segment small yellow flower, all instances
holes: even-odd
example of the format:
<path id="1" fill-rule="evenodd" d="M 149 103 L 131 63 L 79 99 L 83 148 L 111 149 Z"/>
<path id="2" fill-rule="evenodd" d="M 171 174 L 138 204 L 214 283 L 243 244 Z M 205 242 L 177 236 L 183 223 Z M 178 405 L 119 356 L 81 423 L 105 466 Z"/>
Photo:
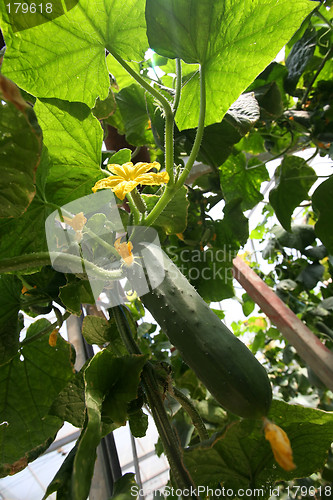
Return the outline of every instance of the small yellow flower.
<path id="1" fill-rule="evenodd" d="M 160 169 L 160 165 L 158 162 L 146 163 L 141 162 L 134 165 L 132 162 L 128 162 L 122 165 L 114 164 L 109 164 L 108 168 L 113 175 L 107 178 L 98 181 L 92 189 L 95 192 L 100 189 L 110 188 L 116 195 L 119 199 L 123 200 L 126 194 L 131 192 L 138 184 L 149 185 L 158 185 L 168 183 L 169 179 L 169 176 L 167 172 L 155 173 L 147 173 L 153 168 Z"/>
<path id="2" fill-rule="evenodd" d="M 275 424 L 264 418 L 264 428 L 265 438 L 269 441 L 276 461 L 284 470 L 289 471 L 294 470 L 296 466 L 293 461 L 293 456 L 291 447 L 289 439 L 287 435 L 284 430 Z"/>
<path id="3" fill-rule="evenodd" d="M 83 228 L 87 220 L 84 216 L 83 212 L 81 212 L 77 214 L 72 218 L 64 216 L 63 217 L 64 222 L 70 226 L 76 231 L 82 231 Z"/>
<path id="4" fill-rule="evenodd" d="M 115 242 L 114 246 L 116 250 L 123 260 L 127 266 L 131 266 L 134 260 L 134 257 L 132 253 L 133 245 L 131 242 L 126 242 L 120 243 L 121 238 L 118 238 Z"/>

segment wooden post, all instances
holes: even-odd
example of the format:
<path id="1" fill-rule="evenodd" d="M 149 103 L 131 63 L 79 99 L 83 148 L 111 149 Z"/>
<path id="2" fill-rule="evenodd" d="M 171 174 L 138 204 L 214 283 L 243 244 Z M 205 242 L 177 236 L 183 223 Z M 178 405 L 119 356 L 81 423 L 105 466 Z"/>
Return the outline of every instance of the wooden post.
<path id="1" fill-rule="evenodd" d="M 293 312 L 240 257 L 236 257 L 233 262 L 233 272 L 236 279 L 252 299 L 271 320 L 290 344 L 294 346 L 299 355 L 330 390 L 333 390 L 333 354 Z"/>

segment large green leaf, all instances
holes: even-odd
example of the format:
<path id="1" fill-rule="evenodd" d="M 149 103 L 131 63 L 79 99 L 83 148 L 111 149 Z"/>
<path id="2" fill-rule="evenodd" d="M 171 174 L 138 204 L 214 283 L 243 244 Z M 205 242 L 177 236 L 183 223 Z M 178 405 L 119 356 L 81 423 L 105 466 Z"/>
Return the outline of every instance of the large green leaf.
<path id="1" fill-rule="evenodd" d="M 312 199 L 313 208 L 318 214 L 318 221 L 315 226 L 315 231 L 317 235 L 322 241 L 326 247 L 329 253 L 333 255 L 333 234 L 332 230 L 333 210 L 332 198 L 333 194 L 333 176 L 332 176 L 320 185 L 313 194 Z"/>
<path id="2" fill-rule="evenodd" d="M 6 6 L 1 3 L 0 14 L 2 18 L 1 25 L 7 45 L 6 56 L 3 65 L 3 73 L 9 77 L 14 77 L 20 87 L 38 97 L 54 97 L 74 101 L 84 102 L 92 107 L 97 97 L 107 98 L 109 86 L 109 78 L 105 60 L 105 48 L 118 54 L 126 59 L 142 60 L 147 46 L 144 12 L 145 0 L 93 0 L 81 0 L 68 13 L 42 25 L 13 34 L 11 25 L 7 23 Z"/>
<path id="3" fill-rule="evenodd" d="M 161 55 L 171 58 L 179 57 L 188 63 L 199 63 L 203 66 L 207 91 L 207 104 L 206 125 L 220 121 L 230 106 L 255 78 L 274 58 L 314 7 L 308 0 L 281 1 L 269 0 L 245 0 L 241 6 L 237 0 L 159 0 L 147 0 L 146 14 L 148 39 L 151 47 Z M 195 75 L 184 87 L 181 103 L 176 116 L 177 124 L 180 129 L 197 127 L 199 108 L 199 75 Z"/>
<path id="4" fill-rule="evenodd" d="M 241 197 L 243 210 L 250 209 L 263 199 L 263 196 L 260 192 L 261 183 L 270 179 L 266 168 L 264 164 L 257 161 L 255 158 L 247 160 L 243 153 L 237 153 L 229 156 L 227 160 L 220 166 L 220 179 L 222 192 L 227 203 L 232 200 Z"/>
<path id="5" fill-rule="evenodd" d="M 13 103 L 0 100 L 0 161 L 1 167 L 0 190 L 0 217 L 18 217 L 25 211 L 35 195 L 36 190 L 35 183 L 35 173 L 40 157 L 42 142 L 41 131 L 32 126 L 29 120 L 29 117 L 35 118 L 33 110 L 29 107 L 29 112 L 19 110 Z"/>
<path id="6" fill-rule="evenodd" d="M 56 347 L 50 347 L 48 340 L 48 334 L 22 347 L 20 353 L 7 364 L 0 367 L 0 404 L 1 418 L 3 423 L 0 427 L 0 442 L 1 458 L 0 475 L 5 475 L 18 472 L 45 450 L 52 440 L 63 422 L 58 417 L 48 416 L 49 408 L 60 391 L 74 374 L 72 346 L 61 338 L 58 338 Z M 50 324 L 47 320 L 41 319 L 30 326 L 27 333 L 27 338 L 34 336 Z"/>
<path id="7" fill-rule="evenodd" d="M 93 357 L 85 371 L 85 393 L 88 422 L 80 440 L 74 463 L 72 482 L 72 492 L 74 500 L 86 500 L 88 495 L 96 457 L 96 448 L 102 437 L 102 416 L 103 406 L 107 405 L 106 412 L 116 427 L 125 423 L 128 403 L 136 397 L 140 374 L 146 360 L 145 356 L 126 356 L 116 359 L 109 350 L 104 349 Z"/>
<path id="8" fill-rule="evenodd" d="M 43 251 L 47 250 L 45 231 L 45 221 L 47 217 L 54 209 L 48 206 L 36 196 L 25 213 L 21 217 L 14 219 L 5 219 L 0 221 L 0 259 L 3 259 L 20 255 Z"/>
<path id="9" fill-rule="evenodd" d="M 88 194 L 92 193 L 92 188 L 100 176 L 101 153 L 103 137 L 102 129 L 98 121 L 91 113 L 88 107 L 81 103 L 72 103 L 55 99 L 36 100 L 35 110 L 44 133 L 44 142 L 47 147 L 50 160 L 50 166 L 46 188 L 46 194 L 49 201 L 61 204 L 67 203 Z"/>
<path id="10" fill-rule="evenodd" d="M 304 159 L 296 156 L 286 156 L 281 164 L 276 170 L 275 175 L 277 182 L 276 187 L 270 191 L 269 198 L 271 204 L 275 211 L 277 218 L 286 231 L 291 231 L 291 217 L 295 208 L 304 200 L 308 198 L 308 192 L 317 177 L 315 171 L 308 165 Z"/>
<path id="11" fill-rule="evenodd" d="M 294 461 L 297 467 L 295 471 L 287 472 L 276 464 L 269 444 L 264 438 L 262 422 L 258 421 L 244 420 L 230 426 L 212 440 L 196 446 L 185 452 L 184 460 L 196 484 L 213 487 L 222 482 L 225 489 L 230 489 L 230 498 L 235 498 L 240 488 L 262 488 L 261 498 L 268 498 L 270 494 L 270 488 L 277 480 L 289 480 L 295 477 L 306 477 L 323 468 L 333 436 L 333 414 L 326 412 L 295 405 L 289 405 L 281 401 L 274 401 L 269 416 L 270 420 L 283 428 L 290 439 L 293 451 Z"/>
<path id="12" fill-rule="evenodd" d="M 20 324 L 18 314 L 20 307 L 20 300 L 22 284 L 15 276 L 0 276 L 0 295 L 1 299 L 0 304 L 0 365 L 1 365 L 7 362 L 16 355 L 19 343 L 19 333 L 22 325 Z"/>

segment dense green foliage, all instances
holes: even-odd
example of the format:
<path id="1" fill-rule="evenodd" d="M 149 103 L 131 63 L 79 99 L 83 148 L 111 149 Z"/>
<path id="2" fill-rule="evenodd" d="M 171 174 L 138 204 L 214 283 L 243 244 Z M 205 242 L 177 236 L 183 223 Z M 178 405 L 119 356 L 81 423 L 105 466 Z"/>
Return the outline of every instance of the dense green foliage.
<path id="1" fill-rule="evenodd" d="M 49 487 L 48 494 L 57 490 L 57 499 L 85 500 L 89 493 L 97 446 L 104 435 L 129 421 L 133 436 L 145 436 L 148 420 L 142 409 L 147 405 L 156 421 L 161 441 L 156 447 L 167 454 L 171 468 L 170 484 L 183 489 L 194 484 L 214 488 L 221 484 L 231 489 L 236 500 L 238 488 L 263 488 L 261 498 L 270 498 L 274 485 L 280 486 L 280 498 L 287 498 L 288 486 L 303 485 L 324 490 L 321 498 L 328 498 L 333 475 L 331 444 L 333 437 L 333 395 L 263 314 L 259 313 L 250 295 L 244 294 L 241 300 L 246 321 L 234 319 L 233 330 L 244 340 L 268 372 L 275 399 L 267 416 L 288 433 L 297 468 L 288 472 L 277 466 L 259 420 L 239 418 L 221 408 L 174 347 L 162 329 L 144 321 L 144 306 L 139 297 L 129 296 L 126 305 L 107 310 L 105 319 L 91 314 L 84 318 L 82 333 L 88 343 L 103 348 L 76 373 L 72 346 L 54 332 L 70 314 L 78 315 L 95 301 L 86 273 L 70 274 L 51 268 L 45 232 L 45 219 L 58 208 L 92 193 L 95 183 L 104 178 L 107 163 L 123 164 L 138 156 L 138 161 L 158 161 L 170 179 L 167 186 L 145 185 L 117 204 L 123 226 L 152 226 L 157 230 L 163 249 L 208 305 L 236 296 L 231 272 L 233 259 L 246 244 L 255 242 L 262 254 L 259 259 L 246 255 L 250 264 L 329 349 L 333 350 L 333 231 L 333 177 L 310 165 L 310 159 L 318 156 L 333 160 L 333 13 L 330 0 L 316 2 L 309 0 L 244 0 L 241 9 L 237 0 L 81 0 L 57 4 L 52 15 L 8 14 L 8 4 L 0 5 L 0 25 L 6 47 L 1 51 L 0 96 L 0 410 L 0 475 L 16 474 L 46 450 L 65 420 L 83 429 L 79 441 Z M 90 257 L 101 277 L 110 258 L 104 249 L 117 245 L 111 222 L 102 214 L 94 214 L 79 231 L 72 227 L 75 238 L 92 231 L 101 236 Z M 112 498 L 129 498 L 132 476 L 123 476 Z M 263 219 L 249 235 L 248 216 L 261 203 Z M 23 335 L 24 320 L 21 311 L 37 319 Z M 208 212 L 223 200 L 223 210 L 213 219 Z M 52 324 L 41 316 L 55 310 L 58 321 Z M 175 323 L 184 324 L 181 311 L 174 308 Z M 280 63 L 273 60 L 285 45 L 285 58 Z M 272 159 L 280 159 L 271 180 Z M 220 320 L 225 315 L 212 304 L 212 310 Z M 58 338 L 55 346 L 49 341 L 50 333 Z M 232 386 L 235 369 L 228 380 Z M 265 182 L 268 199 L 262 193 Z"/>

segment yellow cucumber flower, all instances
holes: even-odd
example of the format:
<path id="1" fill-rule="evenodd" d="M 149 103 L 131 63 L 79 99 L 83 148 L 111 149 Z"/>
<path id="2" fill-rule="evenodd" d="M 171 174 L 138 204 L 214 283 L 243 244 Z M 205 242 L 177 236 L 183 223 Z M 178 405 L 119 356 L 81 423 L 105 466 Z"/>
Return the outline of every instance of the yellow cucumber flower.
<path id="1" fill-rule="evenodd" d="M 132 253 L 133 245 L 130 241 L 121 243 L 121 241 L 120 243 L 121 237 L 115 241 L 114 246 L 116 250 L 123 260 L 127 266 L 131 266 L 134 260 L 134 257 Z"/>
<path id="2" fill-rule="evenodd" d="M 128 192 L 129 194 L 138 184 L 147 185 L 159 185 L 168 183 L 169 179 L 169 176 L 167 172 L 155 173 L 148 173 L 153 168 L 160 169 L 160 165 L 158 162 L 146 163 L 141 162 L 134 165 L 132 162 L 128 162 L 122 165 L 114 164 L 109 164 L 108 168 L 113 175 L 107 178 L 98 181 L 92 189 L 95 192 L 100 189 L 104 189 L 108 188 L 112 190 L 119 199 L 123 200 Z"/>
<path id="3" fill-rule="evenodd" d="M 293 457 L 292 450 L 289 439 L 285 431 L 281 428 L 267 419 L 265 417 L 264 422 L 264 428 L 265 438 L 269 441 L 276 461 L 284 470 L 289 471 L 294 470 L 296 466 L 293 461 Z"/>
<path id="4" fill-rule="evenodd" d="M 82 231 L 83 228 L 87 220 L 84 216 L 83 212 L 81 212 L 72 217 L 72 218 L 65 216 L 63 216 L 63 218 L 64 222 L 70 226 L 76 231 Z"/>

